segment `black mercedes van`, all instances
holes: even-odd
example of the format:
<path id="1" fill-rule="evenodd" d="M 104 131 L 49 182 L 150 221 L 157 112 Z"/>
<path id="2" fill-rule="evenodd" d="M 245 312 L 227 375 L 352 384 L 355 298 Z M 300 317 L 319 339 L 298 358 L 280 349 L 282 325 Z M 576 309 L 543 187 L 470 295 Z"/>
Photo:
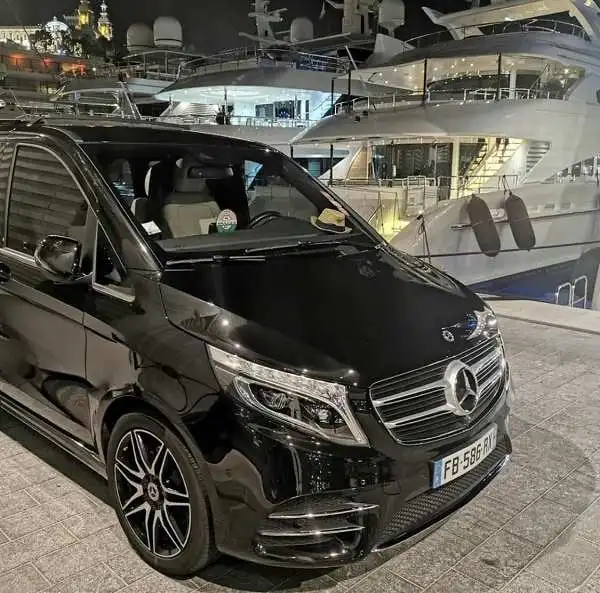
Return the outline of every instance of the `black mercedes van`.
<path id="1" fill-rule="evenodd" d="M 149 564 L 171 576 L 188 576 L 211 562 L 219 552 L 271 565 L 318 567 L 337 566 L 426 533 L 480 492 L 508 462 L 511 445 L 506 423 L 511 387 L 503 344 L 494 313 L 471 291 L 426 263 L 395 251 L 330 191 L 287 157 L 267 146 L 136 121 L 49 120 L 0 122 L 0 405 L 106 477 L 118 518 L 133 547 Z"/>

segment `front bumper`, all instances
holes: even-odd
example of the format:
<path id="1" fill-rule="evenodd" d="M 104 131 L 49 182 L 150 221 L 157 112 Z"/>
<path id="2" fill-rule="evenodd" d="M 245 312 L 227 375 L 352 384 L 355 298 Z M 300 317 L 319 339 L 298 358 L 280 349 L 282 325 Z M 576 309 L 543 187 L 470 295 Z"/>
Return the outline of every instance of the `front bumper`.
<path id="1" fill-rule="evenodd" d="M 268 563 L 329 567 L 359 560 L 372 551 L 380 551 L 402 543 L 442 522 L 482 491 L 508 462 L 511 448 L 507 439 L 503 439 L 494 452 L 469 473 L 439 489 L 427 492 L 408 500 L 398 496 L 382 496 L 381 492 L 329 495 L 302 498 L 280 505 L 259 527 L 252 541 L 253 552 L 260 559 Z"/>
<path id="2" fill-rule="evenodd" d="M 437 527 L 481 492 L 507 464 L 512 451 L 503 413 L 491 420 L 499 425 L 497 446 L 494 452 L 468 473 L 436 490 L 431 490 L 429 474 L 418 488 L 416 478 L 405 488 L 391 483 L 367 484 L 363 487 L 340 490 L 326 490 L 317 494 L 303 494 L 272 506 L 268 511 L 250 508 L 256 506 L 256 502 L 249 502 L 247 493 L 242 504 L 240 491 L 237 502 L 229 508 L 227 535 L 218 542 L 222 552 L 254 562 L 270 565 L 313 568 L 329 568 L 360 560 L 373 551 L 383 550 L 403 544 L 410 545 Z M 316 487 L 314 483 L 304 488 L 308 492 Z M 353 459 L 354 465 L 361 460 Z"/>

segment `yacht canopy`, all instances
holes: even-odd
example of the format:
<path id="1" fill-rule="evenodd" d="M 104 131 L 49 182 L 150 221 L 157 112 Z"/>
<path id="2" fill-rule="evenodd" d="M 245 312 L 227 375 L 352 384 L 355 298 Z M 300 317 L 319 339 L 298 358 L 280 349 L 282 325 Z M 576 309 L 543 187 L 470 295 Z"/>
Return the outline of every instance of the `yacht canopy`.
<path id="1" fill-rule="evenodd" d="M 598 8 L 594 0 L 508 0 L 492 3 L 491 5 L 443 15 L 429 9 L 425 11 L 435 23 L 452 31 L 468 28 L 476 28 L 495 23 L 515 21 L 538 18 L 567 12 L 576 18 L 589 36 L 594 40 L 600 41 L 600 18 Z"/>
<path id="2" fill-rule="evenodd" d="M 434 76 L 438 79 L 470 74 L 475 75 L 494 74 L 498 69 L 498 58 L 502 54 L 502 72 L 506 73 L 514 68 L 523 71 L 541 71 L 547 63 L 552 61 L 562 64 L 567 68 L 578 67 L 600 75 L 600 47 L 575 36 L 536 31 L 527 33 L 508 33 L 491 36 L 475 37 L 452 41 L 429 47 L 402 52 L 383 65 L 360 70 L 357 74 L 366 83 L 409 89 L 422 88 L 424 59 L 428 59 L 428 82 Z"/>

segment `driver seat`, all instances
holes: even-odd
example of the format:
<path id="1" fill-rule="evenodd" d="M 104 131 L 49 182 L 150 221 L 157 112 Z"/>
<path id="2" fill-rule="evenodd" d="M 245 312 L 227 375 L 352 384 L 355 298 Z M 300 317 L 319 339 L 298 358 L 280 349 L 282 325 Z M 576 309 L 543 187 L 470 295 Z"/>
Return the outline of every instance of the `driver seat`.
<path id="1" fill-rule="evenodd" d="M 207 184 L 202 170 L 194 158 L 185 157 L 178 161 L 174 176 L 173 191 L 164 199 L 162 215 L 168 235 L 174 238 L 180 238 L 198 235 L 204 235 L 209 233 L 211 224 L 215 222 L 221 210 Z"/>

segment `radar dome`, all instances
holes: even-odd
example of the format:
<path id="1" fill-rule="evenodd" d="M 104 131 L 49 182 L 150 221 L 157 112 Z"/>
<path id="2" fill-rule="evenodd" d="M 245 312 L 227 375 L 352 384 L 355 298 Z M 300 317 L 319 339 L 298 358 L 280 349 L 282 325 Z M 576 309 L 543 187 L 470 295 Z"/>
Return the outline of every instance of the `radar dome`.
<path id="1" fill-rule="evenodd" d="M 298 43 L 311 40 L 314 38 L 314 26 L 311 20 L 306 17 L 298 17 L 292 21 L 290 29 L 290 43 Z"/>
<path id="2" fill-rule="evenodd" d="M 148 50 L 154 47 L 154 36 L 151 28 L 147 25 L 143 23 L 136 23 L 131 25 L 127 31 L 127 48 L 129 52 L 136 52 Z"/>
<path id="3" fill-rule="evenodd" d="M 379 25 L 388 31 L 392 36 L 397 28 L 405 24 L 405 4 L 403 0 L 383 0 L 379 6 L 378 21 Z"/>
<path id="4" fill-rule="evenodd" d="M 164 16 L 156 19 L 154 26 L 154 43 L 156 47 L 174 49 L 181 49 L 183 45 L 183 32 L 181 23 L 173 17 Z"/>

